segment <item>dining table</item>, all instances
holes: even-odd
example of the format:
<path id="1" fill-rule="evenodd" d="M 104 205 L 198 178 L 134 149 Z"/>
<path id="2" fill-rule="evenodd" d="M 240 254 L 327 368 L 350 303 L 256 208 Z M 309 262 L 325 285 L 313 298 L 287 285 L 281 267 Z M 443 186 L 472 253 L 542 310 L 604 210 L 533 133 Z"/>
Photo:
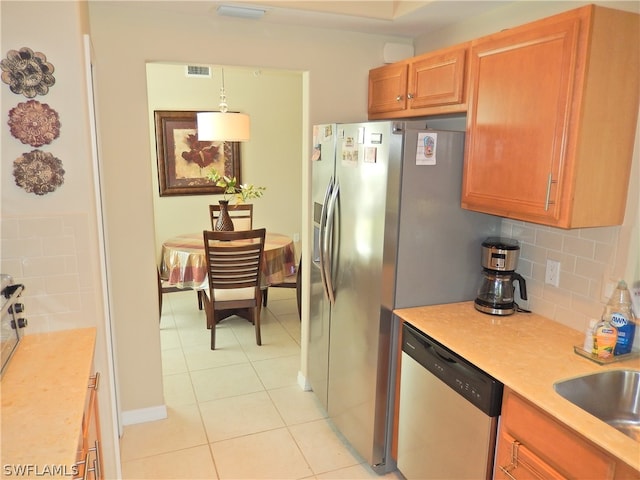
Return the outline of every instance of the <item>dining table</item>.
<path id="1" fill-rule="evenodd" d="M 160 276 L 168 285 L 183 289 L 190 289 L 199 290 L 208 289 L 207 267 L 203 232 L 180 234 L 165 240 L 162 245 L 161 253 Z M 286 235 L 267 231 L 265 238 L 263 257 L 261 285 L 263 289 L 272 284 L 281 283 L 285 277 L 296 272 L 295 246 L 292 238 Z"/>

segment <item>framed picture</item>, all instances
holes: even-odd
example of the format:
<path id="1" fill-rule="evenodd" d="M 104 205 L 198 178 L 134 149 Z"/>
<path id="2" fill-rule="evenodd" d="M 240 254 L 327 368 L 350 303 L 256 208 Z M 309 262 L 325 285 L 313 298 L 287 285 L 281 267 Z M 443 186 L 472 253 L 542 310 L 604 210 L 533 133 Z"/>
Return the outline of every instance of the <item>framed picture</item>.
<path id="1" fill-rule="evenodd" d="M 241 185 L 240 170 L 240 153 L 239 142 L 222 142 L 198 141 L 197 136 L 196 111 L 154 111 L 159 189 L 160 196 L 219 194 L 223 193 L 223 188 L 216 186 L 206 177 L 210 170 L 215 169 L 222 175 L 236 178 Z"/>

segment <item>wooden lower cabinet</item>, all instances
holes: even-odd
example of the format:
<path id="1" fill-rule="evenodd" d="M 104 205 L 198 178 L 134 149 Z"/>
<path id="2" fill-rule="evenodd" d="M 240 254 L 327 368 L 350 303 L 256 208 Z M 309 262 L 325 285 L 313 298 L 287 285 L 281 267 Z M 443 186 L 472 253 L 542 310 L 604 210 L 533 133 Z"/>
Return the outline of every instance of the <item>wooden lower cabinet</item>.
<path id="1" fill-rule="evenodd" d="M 639 472 L 617 459 L 509 389 L 505 387 L 494 474 L 495 480 L 554 479 L 583 479 L 616 480 L 640 478 Z"/>
<path id="2" fill-rule="evenodd" d="M 86 399 L 78 450 L 76 466 L 77 466 L 77 474 L 76 478 L 97 480 L 104 479 L 101 445 L 100 420 L 99 416 L 97 392 L 98 388 L 100 375 L 97 373 L 90 378 Z"/>

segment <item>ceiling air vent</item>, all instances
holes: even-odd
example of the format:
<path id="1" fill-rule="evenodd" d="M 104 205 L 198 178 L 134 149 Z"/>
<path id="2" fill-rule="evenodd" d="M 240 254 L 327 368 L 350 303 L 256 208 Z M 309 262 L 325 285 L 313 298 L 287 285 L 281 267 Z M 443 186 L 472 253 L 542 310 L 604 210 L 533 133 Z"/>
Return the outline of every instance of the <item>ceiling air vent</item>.
<path id="1" fill-rule="evenodd" d="M 186 68 L 186 76 L 189 77 L 207 78 L 211 78 L 211 70 L 209 66 L 205 66 L 187 65 Z"/>

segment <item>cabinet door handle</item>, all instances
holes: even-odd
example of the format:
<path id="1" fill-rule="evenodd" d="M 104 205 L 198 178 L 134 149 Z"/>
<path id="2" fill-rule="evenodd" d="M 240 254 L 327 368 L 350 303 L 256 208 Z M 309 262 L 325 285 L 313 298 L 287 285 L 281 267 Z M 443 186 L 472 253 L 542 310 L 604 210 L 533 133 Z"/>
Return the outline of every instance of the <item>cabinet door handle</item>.
<path id="1" fill-rule="evenodd" d="M 94 444 L 95 445 L 93 449 L 95 452 L 94 466 L 95 476 L 96 479 L 100 479 L 102 478 L 101 473 L 101 469 L 100 467 L 101 463 L 100 452 L 101 454 L 99 442 L 97 439 Z"/>
<path id="2" fill-rule="evenodd" d="M 499 466 L 500 470 L 511 480 L 517 480 L 510 472 L 510 470 L 514 468 L 514 466 L 515 465 L 511 464 L 507 466 Z"/>
<path id="3" fill-rule="evenodd" d="M 517 480 L 517 477 L 511 472 L 515 471 L 520 465 L 528 473 L 527 478 L 531 478 L 531 475 L 541 480 L 545 480 L 547 477 L 541 473 L 534 467 L 530 465 L 523 459 L 519 458 L 519 449 L 522 444 L 518 440 L 513 440 L 511 444 L 511 461 L 509 465 L 504 466 L 500 465 L 499 468 L 510 480 Z"/>
<path id="4" fill-rule="evenodd" d="M 74 480 L 87 480 L 89 471 L 89 457 L 91 453 L 91 449 L 90 449 L 86 452 L 84 460 L 79 461 L 75 464 L 77 467 L 84 466 L 82 477 L 75 477 L 74 475 Z M 90 470 L 93 471 L 93 469 Z"/>
<path id="5" fill-rule="evenodd" d="M 546 197 L 544 210 L 548 212 L 549 206 L 549 205 L 555 203 L 550 201 L 551 187 L 553 183 L 557 183 L 552 180 L 552 173 L 549 173 L 547 181 Z"/>
<path id="6" fill-rule="evenodd" d="M 408 99 L 412 99 L 414 98 L 414 94 L 413 93 L 409 93 L 407 96 Z"/>
<path id="7" fill-rule="evenodd" d="M 97 372 L 89 378 L 89 384 L 87 388 L 92 389 L 97 391 L 99 386 L 100 374 L 101 373 Z"/>
<path id="8" fill-rule="evenodd" d="M 82 480 L 87 480 L 90 471 L 94 473 L 93 478 L 97 479 L 101 478 L 100 470 L 99 451 L 99 445 L 97 440 L 95 443 L 95 447 L 88 449 L 84 461 L 79 462 L 75 465 L 84 465 L 84 469 L 83 473 Z M 90 461 L 90 454 L 95 453 L 93 460 L 94 461 Z M 89 465 L 92 465 L 92 468 L 89 468 Z"/>
<path id="9" fill-rule="evenodd" d="M 518 451 L 520 444 L 516 439 L 511 444 L 511 461 L 509 465 L 505 466 L 499 466 L 500 470 L 511 480 L 518 480 L 511 473 L 511 471 L 517 468 L 518 464 Z"/>
<path id="10" fill-rule="evenodd" d="M 396 101 L 399 102 L 403 100 L 403 96 L 401 95 L 399 95 L 396 97 Z"/>

